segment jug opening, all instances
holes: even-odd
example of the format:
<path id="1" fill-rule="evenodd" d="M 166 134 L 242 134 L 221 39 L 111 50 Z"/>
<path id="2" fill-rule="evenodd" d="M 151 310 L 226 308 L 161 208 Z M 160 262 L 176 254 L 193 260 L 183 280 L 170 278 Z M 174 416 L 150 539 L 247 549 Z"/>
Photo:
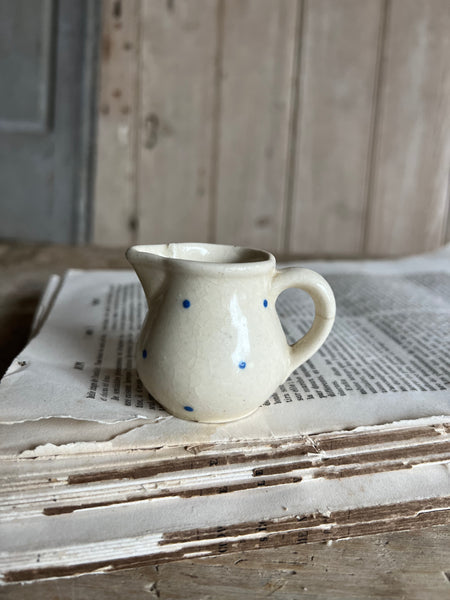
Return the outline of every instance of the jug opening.
<path id="1" fill-rule="evenodd" d="M 272 263 L 273 257 L 269 252 L 262 250 L 244 247 L 202 243 L 168 243 L 170 244 L 150 245 L 141 245 L 132 247 L 128 252 L 127 256 L 137 262 L 149 260 L 150 256 L 185 261 L 196 263 L 223 265 L 234 265 L 239 266 L 251 263 Z"/>

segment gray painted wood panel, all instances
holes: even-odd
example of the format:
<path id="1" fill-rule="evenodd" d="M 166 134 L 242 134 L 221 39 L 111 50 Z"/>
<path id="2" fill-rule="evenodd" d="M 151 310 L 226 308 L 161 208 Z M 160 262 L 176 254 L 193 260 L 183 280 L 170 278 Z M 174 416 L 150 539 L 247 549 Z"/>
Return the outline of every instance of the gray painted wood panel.
<path id="1" fill-rule="evenodd" d="M 36 0 L 31 11 L 29 2 L 25 0 L 0 0 L 0 71 L 1 75 L 0 98 L 0 131 L 42 133 L 47 130 L 51 95 L 51 79 L 53 32 L 53 21 L 55 14 L 55 6 L 53 0 Z"/>
<path id="2" fill-rule="evenodd" d="M 444 240 L 446 243 L 450 243 L 450 173 L 449 175 L 449 184 L 447 194 L 447 222 Z"/>
<path id="3" fill-rule="evenodd" d="M 5 77 L 7 91 L 2 91 L 0 106 L 2 125 L 0 129 L 0 238 L 33 241 L 73 242 L 86 238 L 87 231 L 90 173 L 91 142 L 89 138 L 93 78 L 86 76 L 85 63 L 88 45 L 95 36 L 96 2 L 91 0 L 74 3 L 69 0 L 60 0 L 57 5 L 49 0 L 34 2 L 0 0 L 0 22 L 2 30 L 2 49 L 4 54 L 0 59 L 0 78 Z M 15 103 L 15 98 L 27 94 L 27 101 Z M 8 89 L 12 95 L 8 100 Z"/>

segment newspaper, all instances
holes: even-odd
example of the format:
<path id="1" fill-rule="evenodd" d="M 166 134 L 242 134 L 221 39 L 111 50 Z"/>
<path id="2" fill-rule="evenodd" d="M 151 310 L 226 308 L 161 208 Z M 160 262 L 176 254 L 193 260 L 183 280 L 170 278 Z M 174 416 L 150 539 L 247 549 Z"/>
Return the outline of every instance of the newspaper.
<path id="1" fill-rule="evenodd" d="M 10 424 L 49 419 L 73 419 L 112 426 L 112 437 L 99 435 L 106 448 L 133 447 L 239 440 L 283 438 L 297 435 L 354 428 L 415 419 L 445 420 L 450 413 L 450 250 L 448 246 L 438 253 L 394 261 L 351 261 L 302 263 L 326 276 L 336 296 L 337 316 L 332 333 L 317 354 L 298 368 L 252 416 L 229 424 L 209 425 L 182 421 L 169 415 L 144 389 L 134 366 L 134 347 L 146 310 L 146 299 L 134 272 L 113 270 L 91 271 L 72 270 L 67 273 L 53 301 L 47 299 L 47 310 L 42 307 L 38 333 L 12 363 L 0 384 L 0 423 Z M 311 299 L 299 290 L 288 290 L 277 299 L 277 307 L 288 341 L 292 343 L 307 331 L 313 320 L 314 311 Z M 69 435 L 65 441 L 80 441 L 78 437 Z M 210 392 L 214 395 L 214 380 L 212 376 Z M 63 444 L 64 438 L 53 442 Z"/>

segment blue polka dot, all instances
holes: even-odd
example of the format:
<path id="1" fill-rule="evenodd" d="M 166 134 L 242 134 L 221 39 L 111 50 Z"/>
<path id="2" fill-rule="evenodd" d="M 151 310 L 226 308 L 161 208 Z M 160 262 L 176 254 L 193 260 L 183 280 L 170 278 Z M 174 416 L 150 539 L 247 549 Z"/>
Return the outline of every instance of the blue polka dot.
<path id="1" fill-rule="evenodd" d="M 143 358 L 146 359 L 147 355 L 147 350 L 145 349 L 143 349 L 142 354 Z"/>
<path id="2" fill-rule="evenodd" d="M 246 363 L 245 361 L 241 361 L 239 364 L 239 368 L 242 369 L 244 369 L 246 367 Z"/>
<path id="3" fill-rule="evenodd" d="M 187 299 L 186 298 L 183 302 L 183 307 L 187 309 L 188 308 L 190 307 L 190 301 Z"/>
<path id="4" fill-rule="evenodd" d="M 264 299 L 263 303 L 264 307 L 267 307 L 268 305 L 268 300 L 266 299 Z"/>
<path id="5" fill-rule="evenodd" d="M 184 406 L 184 410 L 185 410 L 189 412 L 193 412 L 194 409 L 190 406 Z"/>

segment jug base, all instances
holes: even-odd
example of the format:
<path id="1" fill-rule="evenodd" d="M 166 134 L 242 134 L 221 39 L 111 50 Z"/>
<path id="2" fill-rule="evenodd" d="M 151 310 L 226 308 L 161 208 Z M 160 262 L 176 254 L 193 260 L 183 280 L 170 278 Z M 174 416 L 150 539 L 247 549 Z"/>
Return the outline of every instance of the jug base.
<path id="1" fill-rule="evenodd" d="M 246 418 L 250 416 L 258 410 L 261 407 L 259 406 L 241 415 L 228 418 L 209 418 L 201 419 L 192 417 L 187 413 L 182 413 L 178 411 L 173 411 L 165 407 L 163 408 L 171 415 L 186 421 L 196 422 L 202 424 L 222 424 L 229 423 L 240 420 Z"/>

